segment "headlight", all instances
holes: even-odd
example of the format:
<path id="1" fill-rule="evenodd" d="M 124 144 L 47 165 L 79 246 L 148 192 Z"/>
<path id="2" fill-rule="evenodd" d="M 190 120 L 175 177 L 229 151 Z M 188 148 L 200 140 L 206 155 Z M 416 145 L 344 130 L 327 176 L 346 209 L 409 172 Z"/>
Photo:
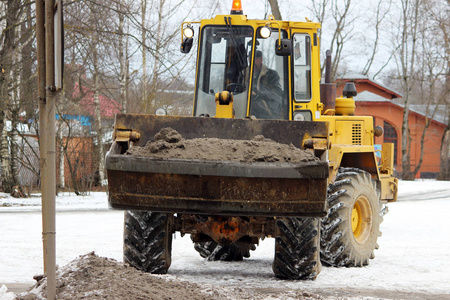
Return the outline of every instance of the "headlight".
<path id="1" fill-rule="evenodd" d="M 183 33 L 186 38 L 192 38 L 194 35 L 194 30 L 192 26 L 188 25 L 188 26 L 184 28 Z"/>
<path id="2" fill-rule="evenodd" d="M 310 111 L 297 111 L 299 112 L 294 112 L 293 120 L 296 121 L 310 121 L 312 120 Z"/>
<path id="3" fill-rule="evenodd" d="M 265 26 L 260 29 L 260 33 L 261 37 L 265 39 L 269 37 L 270 37 L 271 33 L 271 29 L 267 26 Z"/>
<path id="4" fill-rule="evenodd" d="M 155 115 L 161 116 L 163 116 L 167 115 L 167 111 L 163 108 L 158 108 L 157 110 L 156 108 Z"/>

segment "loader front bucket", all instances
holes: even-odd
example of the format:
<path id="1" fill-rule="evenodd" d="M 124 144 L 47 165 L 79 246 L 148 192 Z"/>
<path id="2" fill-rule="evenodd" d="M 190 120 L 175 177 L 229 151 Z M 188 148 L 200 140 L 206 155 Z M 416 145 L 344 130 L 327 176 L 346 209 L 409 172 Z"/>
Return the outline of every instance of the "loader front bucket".
<path id="1" fill-rule="evenodd" d="M 221 119 L 215 118 L 159 116 L 145 115 L 120 114 L 116 116 L 115 133 L 116 138 L 106 157 L 109 189 L 109 203 L 112 208 L 121 209 L 158 211 L 162 212 L 219 215 L 252 216 L 323 216 L 327 210 L 326 197 L 328 170 L 328 163 L 320 160 L 296 163 L 219 161 L 215 160 L 189 160 L 173 158 L 156 158 L 124 155 L 128 147 L 142 146 L 163 128 L 169 127 L 175 129 L 186 139 L 197 138 L 211 138 L 249 140 L 260 134 L 279 143 L 295 145 L 301 149 L 304 138 L 328 138 L 327 122 L 301 122 L 273 120 Z M 123 138 L 123 132 L 134 132 L 134 137 L 139 136 L 139 140 L 132 143 Z"/>

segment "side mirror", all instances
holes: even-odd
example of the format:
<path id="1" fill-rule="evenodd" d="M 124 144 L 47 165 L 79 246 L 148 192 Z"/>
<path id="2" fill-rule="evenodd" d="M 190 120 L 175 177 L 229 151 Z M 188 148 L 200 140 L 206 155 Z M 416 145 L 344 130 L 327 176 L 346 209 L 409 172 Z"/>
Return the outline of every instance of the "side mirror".
<path id="1" fill-rule="evenodd" d="M 281 56 L 288 56 L 292 54 L 292 43 L 290 39 L 281 39 L 281 43 L 280 40 L 277 39 L 276 42 L 275 47 L 275 51 L 276 55 Z"/>
<path id="2" fill-rule="evenodd" d="M 181 52 L 186 54 L 189 53 L 192 47 L 193 43 L 193 38 L 185 38 L 181 45 Z"/>
<path id="3" fill-rule="evenodd" d="M 162 108 L 157 108 L 155 112 L 155 115 L 162 116 L 166 116 L 167 114 L 167 113 L 166 109 Z"/>

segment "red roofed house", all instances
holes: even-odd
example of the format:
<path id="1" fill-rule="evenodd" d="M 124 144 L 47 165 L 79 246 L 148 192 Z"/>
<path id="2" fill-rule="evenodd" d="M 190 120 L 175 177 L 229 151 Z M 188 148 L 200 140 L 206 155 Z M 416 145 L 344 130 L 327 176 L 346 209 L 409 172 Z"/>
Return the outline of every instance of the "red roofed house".
<path id="1" fill-rule="evenodd" d="M 72 188 L 77 184 L 77 188 L 82 190 L 92 185 L 97 171 L 97 164 L 98 158 L 95 151 L 95 139 L 96 137 L 94 125 L 95 112 L 94 97 L 94 92 L 85 86 L 80 87 L 76 82 L 72 96 L 76 103 L 69 109 L 67 109 L 65 114 L 62 116 L 71 127 L 70 131 L 66 130 L 63 139 L 63 145 L 67 146 L 66 158 L 64 161 L 64 169 L 57 168 L 58 172 L 64 172 L 64 182 Z M 102 146 L 108 148 L 112 140 L 112 128 L 115 114 L 120 112 L 121 106 L 118 102 L 99 93 L 99 101 L 102 120 L 103 137 Z M 59 165 L 60 160 L 58 159 L 57 164 Z M 60 119 L 59 114 L 56 119 Z"/>
<path id="2" fill-rule="evenodd" d="M 81 98 L 78 103 L 80 114 L 94 117 L 95 113 L 94 96 L 94 92 L 86 87 L 82 86 L 80 90 L 78 83 L 75 83 L 75 86 L 73 94 L 73 99 L 77 99 Z M 102 119 L 113 119 L 116 113 L 120 113 L 121 105 L 117 101 L 108 98 L 102 94 L 99 94 L 99 98 L 100 108 Z"/>
<path id="3" fill-rule="evenodd" d="M 371 80 L 367 76 L 359 75 L 351 75 L 336 81 L 337 87 L 337 96 L 341 96 L 346 82 L 354 82 L 358 93 L 358 95 L 354 98 L 356 107 L 355 112 L 356 115 L 369 115 L 374 117 L 374 126 L 381 126 L 384 130 L 384 134 L 380 137 L 375 137 L 375 144 L 381 144 L 384 142 L 393 142 L 395 147 L 394 162 L 396 166 L 397 176 L 401 175 L 402 167 L 401 146 L 402 148 L 402 124 L 404 107 L 392 101 L 403 96 L 383 85 Z M 448 122 L 449 113 L 445 111 L 445 107 L 441 107 L 438 111 L 426 132 L 423 159 L 422 165 L 418 176 L 425 177 L 436 177 L 440 171 L 440 147 L 442 138 Z M 412 171 L 418 162 L 420 157 L 420 141 L 426 121 L 426 108 L 420 105 L 410 105 L 409 126 L 412 138 L 411 150 L 410 154 Z"/>

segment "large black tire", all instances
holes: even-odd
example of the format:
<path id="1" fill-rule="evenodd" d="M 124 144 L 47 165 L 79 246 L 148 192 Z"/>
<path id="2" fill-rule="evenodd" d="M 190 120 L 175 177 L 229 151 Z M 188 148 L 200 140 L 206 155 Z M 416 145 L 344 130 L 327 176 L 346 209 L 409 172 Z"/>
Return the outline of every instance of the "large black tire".
<path id="1" fill-rule="evenodd" d="M 272 268 L 276 276 L 283 279 L 293 279 L 312 280 L 316 278 L 320 272 L 321 266 L 319 250 L 320 246 L 320 218 L 281 218 L 276 220 L 277 231 L 277 235 L 275 239 L 275 256 Z"/>
<path id="2" fill-rule="evenodd" d="M 378 248 L 377 241 L 378 237 L 381 236 L 380 225 L 382 221 L 381 208 L 376 182 L 372 179 L 370 174 L 362 170 L 354 168 L 341 168 L 338 173 L 335 182 L 329 186 L 328 191 L 329 213 L 322 219 L 321 234 L 321 259 L 324 264 L 336 267 L 359 267 L 368 265 L 370 259 L 374 258 L 374 250 Z"/>
<path id="3" fill-rule="evenodd" d="M 134 267 L 139 270 L 156 274 L 166 274 L 171 262 L 172 232 L 170 226 L 170 220 L 172 216 L 167 214 L 147 211 L 125 211 L 124 234 L 124 247 L 123 252 L 124 262 Z"/>
<path id="4" fill-rule="evenodd" d="M 250 255 L 250 251 L 256 249 L 256 245 L 248 242 L 238 241 L 230 245 L 221 245 L 213 241 L 209 241 L 207 242 L 196 242 L 194 245 L 195 250 L 203 257 L 211 261 L 215 261 L 219 260 L 224 261 L 242 261 L 244 257 L 249 259 Z"/>

